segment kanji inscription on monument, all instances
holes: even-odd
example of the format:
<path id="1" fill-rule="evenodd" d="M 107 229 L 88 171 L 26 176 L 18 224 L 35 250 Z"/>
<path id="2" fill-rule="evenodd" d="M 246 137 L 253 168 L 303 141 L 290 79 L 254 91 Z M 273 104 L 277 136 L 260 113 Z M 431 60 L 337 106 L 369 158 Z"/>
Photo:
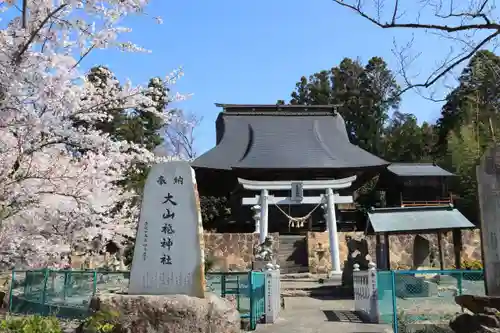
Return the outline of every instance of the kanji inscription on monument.
<path id="1" fill-rule="evenodd" d="M 481 215 L 481 240 L 483 248 L 484 258 L 485 282 L 488 296 L 500 296 L 500 250 L 498 246 L 500 239 L 500 146 L 496 146 L 487 150 L 476 170 L 478 183 L 478 193 Z"/>
<path id="2" fill-rule="evenodd" d="M 154 165 L 149 173 L 145 187 L 132 265 L 129 290 L 130 294 L 158 295 L 183 294 L 191 296 L 204 297 L 204 275 L 203 230 L 201 222 L 201 214 L 194 172 L 187 162 L 176 161 Z"/>

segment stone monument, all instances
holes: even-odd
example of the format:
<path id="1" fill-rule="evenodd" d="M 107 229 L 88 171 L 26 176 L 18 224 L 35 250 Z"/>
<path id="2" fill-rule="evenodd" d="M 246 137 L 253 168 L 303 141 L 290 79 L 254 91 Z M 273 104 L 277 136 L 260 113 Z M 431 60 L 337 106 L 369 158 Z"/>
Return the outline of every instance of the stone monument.
<path id="1" fill-rule="evenodd" d="M 129 289 L 129 294 L 136 295 L 172 295 L 179 294 L 203 298 L 205 289 L 203 231 L 200 207 L 194 171 L 187 162 L 175 161 L 155 165 L 151 168 L 146 182 L 132 264 Z"/>
<path id="2" fill-rule="evenodd" d="M 118 316 L 111 321 L 116 331 L 123 329 L 130 333 L 156 333 L 165 332 L 188 333 L 194 332 L 207 333 L 240 333 L 240 317 L 236 308 L 228 301 L 212 293 L 205 294 L 203 230 L 200 207 L 194 172 L 187 162 L 178 161 L 159 164 L 152 167 L 147 178 L 134 250 L 128 294 L 110 293 L 100 293 L 93 297 L 90 306 L 91 311 L 113 312 Z"/>
<path id="3" fill-rule="evenodd" d="M 419 269 L 421 267 L 431 267 L 431 245 L 428 239 L 420 235 L 416 235 L 414 240 L 413 249 L 413 270 Z"/>
<path id="4" fill-rule="evenodd" d="M 495 145 L 487 150 L 481 160 L 480 165 L 476 168 L 476 172 L 478 185 L 478 195 L 480 207 L 481 225 L 481 240 L 483 251 L 483 257 L 485 276 L 485 283 L 486 291 L 488 296 L 500 296 L 500 251 L 499 247 L 500 237 L 500 159 L 500 145 Z"/>

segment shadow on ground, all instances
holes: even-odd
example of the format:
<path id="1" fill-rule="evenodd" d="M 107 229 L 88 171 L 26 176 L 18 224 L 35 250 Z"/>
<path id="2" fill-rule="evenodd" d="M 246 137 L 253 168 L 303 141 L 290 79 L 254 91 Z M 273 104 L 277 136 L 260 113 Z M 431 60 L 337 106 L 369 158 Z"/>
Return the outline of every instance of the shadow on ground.
<path id="1" fill-rule="evenodd" d="M 364 323 L 368 324 L 370 323 L 367 318 L 366 318 L 360 313 L 355 311 L 341 310 L 323 310 L 323 312 L 326 318 L 326 321 L 333 322 L 341 322 L 360 323 Z"/>
<path id="2" fill-rule="evenodd" d="M 309 297 L 321 300 L 352 300 L 354 299 L 350 288 L 346 288 L 339 285 L 335 286 L 329 285 L 325 285 L 325 286 L 303 289 L 310 293 Z"/>

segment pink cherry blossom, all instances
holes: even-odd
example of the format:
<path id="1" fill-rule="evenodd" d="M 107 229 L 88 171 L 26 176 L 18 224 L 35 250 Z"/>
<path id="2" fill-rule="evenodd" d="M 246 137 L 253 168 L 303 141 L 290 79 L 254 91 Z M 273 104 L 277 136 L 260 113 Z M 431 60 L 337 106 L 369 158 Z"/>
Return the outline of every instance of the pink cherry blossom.
<path id="1" fill-rule="evenodd" d="M 120 241 L 124 237 L 134 237 L 139 207 L 131 203 L 136 193 L 125 192 L 114 183 L 124 177 L 124 171 L 134 162 L 150 164 L 162 159 L 139 145 L 112 140 L 109 136 L 97 130 L 74 126 L 76 120 L 103 120 L 105 108 L 132 108 L 140 106 L 170 122 L 171 113 L 165 111 L 160 113 L 154 108 L 156 101 L 143 95 L 145 88 L 128 84 L 118 90 L 116 82 L 104 82 L 98 87 L 89 83 L 80 67 L 86 56 L 95 49 L 117 48 L 124 51 L 141 52 L 147 51 L 131 42 L 123 42 L 118 36 L 131 30 L 121 25 L 127 16 L 145 13 L 146 0 L 25 0 L 21 1 L 3 1 L 0 5 L 0 12 L 11 19 L 0 34 L 0 266 L 53 267 L 73 248 L 87 244 L 96 237 Z M 182 70 L 176 70 L 165 77 L 164 85 L 170 85 L 183 75 Z M 119 211 L 110 212 L 120 202 L 124 203 Z M 170 100 L 183 100 L 185 96 L 173 95 Z"/>

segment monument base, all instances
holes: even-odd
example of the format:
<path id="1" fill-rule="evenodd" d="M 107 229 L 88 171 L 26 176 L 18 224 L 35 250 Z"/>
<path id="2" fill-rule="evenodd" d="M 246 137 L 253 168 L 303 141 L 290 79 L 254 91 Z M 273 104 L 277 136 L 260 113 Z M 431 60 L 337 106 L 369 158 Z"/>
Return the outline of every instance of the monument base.
<path id="1" fill-rule="evenodd" d="M 211 293 L 207 293 L 204 298 L 192 297 L 184 295 L 137 295 L 103 294 L 93 298 L 90 305 L 92 311 L 118 312 L 119 317 L 112 320 L 114 324 L 127 329 L 131 333 L 142 333 L 147 332 L 156 333 L 165 332 L 188 333 L 196 332 L 211 333 L 217 332 L 224 333 L 239 333 L 241 324 L 239 313 L 230 302 Z"/>
<path id="2" fill-rule="evenodd" d="M 270 263 L 272 264 L 272 262 L 271 261 L 267 261 L 263 260 L 262 261 L 258 260 L 259 261 L 253 261 L 252 264 L 252 270 L 255 271 L 266 271 L 267 269 L 266 265 Z"/>
<path id="3" fill-rule="evenodd" d="M 343 271 L 330 271 L 328 274 L 328 278 L 331 279 L 338 279 L 336 278 L 340 279 L 342 277 Z"/>

